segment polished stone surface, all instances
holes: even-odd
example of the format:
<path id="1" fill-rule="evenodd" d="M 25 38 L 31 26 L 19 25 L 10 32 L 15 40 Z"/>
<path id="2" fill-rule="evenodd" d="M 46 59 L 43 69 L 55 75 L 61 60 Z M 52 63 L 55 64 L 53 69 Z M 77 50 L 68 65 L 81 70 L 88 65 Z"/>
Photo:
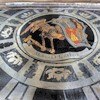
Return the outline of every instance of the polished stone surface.
<path id="1" fill-rule="evenodd" d="M 80 10 L 76 8 L 68 6 L 65 6 L 49 5 L 43 6 L 35 5 L 31 7 L 17 8 L 4 8 L 0 10 L 0 100 L 100 100 L 100 37 L 100 9 L 94 9 L 90 8 L 84 9 L 80 7 L 77 7 L 81 9 Z M 27 37 L 27 35 L 33 34 L 30 31 L 24 35 L 20 37 L 21 31 L 25 30 L 25 27 L 34 21 L 38 20 L 42 18 L 47 18 L 45 19 L 49 20 L 53 18 L 60 18 L 63 16 L 68 19 L 72 18 L 76 20 L 83 25 L 84 29 L 82 32 L 86 33 L 88 37 L 87 39 L 92 48 L 84 47 L 76 48 L 72 46 L 70 41 L 68 46 L 68 41 L 66 40 L 62 41 L 58 40 L 54 40 L 55 45 L 57 53 L 53 54 L 49 52 L 40 51 L 42 50 L 37 46 L 32 45 L 30 46 L 26 44 L 28 43 L 23 42 L 23 39 Z M 77 27 L 72 22 L 71 20 L 70 23 L 70 27 L 75 26 L 73 27 Z M 46 46 L 50 45 L 46 40 Z M 38 38 L 35 38 L 36 40 L 40 42 Z M 31 36 L 35 37 L 35 35 Z M 35 34 L 38 33 L 37 31 Z M 68 50 L 63 50 L 66 49 Z"/>

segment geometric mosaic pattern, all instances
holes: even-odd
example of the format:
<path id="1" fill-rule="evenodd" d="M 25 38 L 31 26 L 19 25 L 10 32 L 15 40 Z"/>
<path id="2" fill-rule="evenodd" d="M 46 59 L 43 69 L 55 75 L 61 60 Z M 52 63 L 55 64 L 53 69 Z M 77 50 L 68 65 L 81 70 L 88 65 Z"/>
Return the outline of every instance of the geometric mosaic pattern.
<path id="1" fill-rule="evenodd" d="M 0 10 L 0 100 L 99 100 L 100 98 L 100 37 L 100 13 L 99 9 L 84 9 L 86 10 L 81 9 L 71 8 L 71 10 L 69 5 L 63 6 L 62 5 L 58 7 L 58 5 L 50 5 L 42 6 L 44 5 L 39 6 L 38 4 L 34 5 L 31 7 L 24 7 L 19 9 L 18 7 L 14 8 L 4 8 Z M 41 16 L 50 15 L 50 14 L 71 16 L 80 20 L 88 26 L 90 27 L 94 35 L 95 39 L 93 44 L 92 49 L 89 54 L 82 58 L 77 60 L 76 59 L 66 60 L 61 61 L 58 59 L 62 59 L 65 54 L 61 54 L 58 56 L 49 56 L 49 54 L 48 53 L 45 57 L 42 54 L 37 52 L 37 56 L 41 59 L 37 59 L 29 55 L 22 47 L 22 45 L 19 40 L 20 40 L 19 33 L 21 27 L 31 20 Z M 85 55 L 86 51 L 83 52 L 79 52 L 83 55 Z M 52 58 L 53 60 L 57 59 L 59 60 L 53 62 Z M 51 62 L 46 60 L 51 59 Z M 71 52 L 70 55 L 72 55 Z"/>

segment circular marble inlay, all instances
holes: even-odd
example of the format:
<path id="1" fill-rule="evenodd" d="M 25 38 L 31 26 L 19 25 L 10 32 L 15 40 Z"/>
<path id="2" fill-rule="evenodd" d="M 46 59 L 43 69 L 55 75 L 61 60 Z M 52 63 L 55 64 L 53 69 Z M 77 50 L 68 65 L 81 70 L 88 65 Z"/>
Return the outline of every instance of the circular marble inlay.
<path id="1" fill-rule="evenodd" d="M 94 32 L 94 31 L 91 27 L 91 25 L 89 25 L 81 19 L 73 17 L 73 16 L 58 14 L 48 14 L 41 16 L 37 16 L 36 18 L 32 18 L 32 19 L 26 22 L 22 25 L 18 31 L 18 35 L 17 39 L 19 47 L 28 55 L 36 59 L 48 61 L 62 61 L 66 60 L 67 61 L 75 59 L 74 60 L 74 61 L 84 57 L 90 54 L 94 49 L 96 45 L 95 42 L 97 37 Z"/>
<path id="2" fill-rule="evenodd" d="M 100 39 L 97 37 L 100 37 L 100 25 L 97 23 L 100 18 L 95 14 L 89 11 L 71 10 L 72 9 L 52 11 L 38 10 L 30 9 L 32 10 L 25 10 L 25 9 L 22 11 L 16 12 L 16 14 L 12 15 L 1 25 L 0 38 L 0 61 L 1 65 L 0 68 L 10 76 L 17 80 L 18 81 L 33 87 L 48 89 L 59 90 L 82 88 L 94 84 L 100 80 Z"/>

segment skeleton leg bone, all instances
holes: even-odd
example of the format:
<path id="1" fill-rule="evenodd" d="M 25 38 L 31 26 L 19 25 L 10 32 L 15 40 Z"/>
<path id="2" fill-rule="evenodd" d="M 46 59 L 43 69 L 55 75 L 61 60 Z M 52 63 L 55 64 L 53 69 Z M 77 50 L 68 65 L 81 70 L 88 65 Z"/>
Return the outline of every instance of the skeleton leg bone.
<path id="1" fill-rule="evenodd" d="M 49 38 L 51 43 L 51 49 L 48 48 L 47 50 L 51 53 L 54 54 L 55 52 L 53 40 L 53 38 Z"/>
<path id="2" fill-rule="evenodd" d="M 41 48 L 41 51 L 46 51 L 45 42 L 44 33 L 41 34 L 43 35 L 40 35 L 42 39 L 42 44 L 43 48 Z"/>
<path id="3" fill-rule="evenodd" d="M 51 46 L 51 48 L 46 48 L 45 45 L 45 41 L 43 36 L 42 40 L 43 38 L 42 43 L 44 45 L 42 45 L 38 42 L 35 40 L 31 38 L 33 37 L 29 35 L 28 37 L 24 39 L 25 40 L 23 41 L 28 43 L 28 45 L 32 45 L 33 44 L 41 48 L 41 50 L 50 52 L 50 53 L 54 54 L 55 52 L 53 41 L 53 38 L 50 38 Z"/>
<path id="4" fill-rule="evenodd" d="M 44 48 L 40 43 L 33 39 L 31 38 L 33 37 L 29 36 L 23 40 L 25 41 L 23 42 L 26 42 L 30 45 L 33 44 L 41 48 L 41 49 Z M 30 43 L 30 42 L 31 42 L 32 43 Z M 45 50 L 46 52 L 46 49 Z M 28 43 L 28 42 L 29 42 L 29 43 Z"/>

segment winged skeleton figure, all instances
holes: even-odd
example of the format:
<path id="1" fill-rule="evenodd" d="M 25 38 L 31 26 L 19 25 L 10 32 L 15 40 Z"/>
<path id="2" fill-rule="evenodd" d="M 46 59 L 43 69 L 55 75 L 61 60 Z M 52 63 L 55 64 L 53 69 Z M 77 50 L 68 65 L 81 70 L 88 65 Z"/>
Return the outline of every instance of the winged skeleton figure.
<path id="1" fill-rule="evenodd" d="M 46 19 L 43 19 L 32 22 L 21 34 L 22 35 L 23 35 L 30 31 L 31 32 L 34 34 L 35 31 L 39 30 L 41 32 L 42 44 L 41 44 L 37 41 L 33 39 L 31 35 L 30 35 L 24 39 L 24 42 L 28 43 L 28 45 L 33 45 L 31 44 L 38 46 L 41 50 L 42 51 L 47 51 L 51 53 L 52 54 L 56 53 L 55 52 L 55 50 L 53 40 L 56 39 L 60 40 L 64 40 L 66 39 L 72 46 L 76 48 L 82 46 L 88 47 L 89 48 L 91 47 L 87 40 L 87 35 L 84 31 L 84 25 L 77 20 L 76 19 L 72 19 L 56 18 L 58 19 L 53 19 L 49 21 L 46 21 Z M 51 44 L 51 48 L 47 48 L 45 45 L 45 38 L 48 38 L 49 39 Z M 53 27 L 50 23 L 54 24 Z M 72 24 L 73 24 L 73 26 L 71 25 Z M 71 24 L 70 23 L 71 22 Z"/>

